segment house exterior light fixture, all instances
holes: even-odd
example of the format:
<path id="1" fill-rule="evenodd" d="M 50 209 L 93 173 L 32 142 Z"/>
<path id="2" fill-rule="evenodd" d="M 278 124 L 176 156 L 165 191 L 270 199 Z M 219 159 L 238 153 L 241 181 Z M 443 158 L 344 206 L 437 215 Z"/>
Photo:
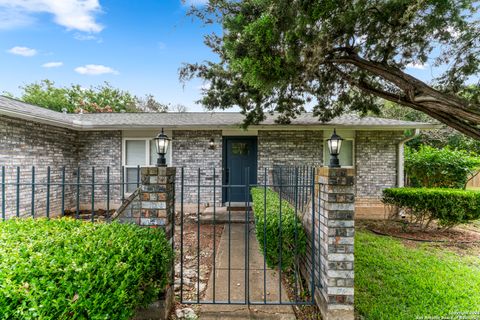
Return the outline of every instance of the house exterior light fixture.
<path id="1" fill-rule="evenodd" d="M 212 137 L 209 141 L 209 149 L 212 150 L 216 149 L 215 142 L 213 138 Z"/>
<path id="2" fill-rule="evenodd" d="M 334 129 L 334 131 L 331 137 L 327 141 L 330 155 L 331 155 L 329 167 L 334 168 L 339 168 L 340 166 L 338 156 L 340 153 L 342 143 L 343 139 L 338 135 L 336 133 L 336 129 Z"/>
<path id="3" fill-rule="evenodd" d="M 157 167 L 167 167 L 166 162 L 165 155 L 167 152 L 170 140 L 166 134 L 165 135 L 164 130 L 162 127 L 161 133 L 160 133 L 156 136 L 154 140 L 155 140 L 156 149 L 159 156 L 157 160 Z"/>

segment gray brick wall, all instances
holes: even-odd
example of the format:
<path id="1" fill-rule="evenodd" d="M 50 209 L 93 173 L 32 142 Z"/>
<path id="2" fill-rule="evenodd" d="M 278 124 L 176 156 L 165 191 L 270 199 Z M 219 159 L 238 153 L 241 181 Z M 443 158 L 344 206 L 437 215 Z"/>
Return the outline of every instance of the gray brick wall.
<path id="1" fill-rule="evenodd" d="M 0 116 L 0 164 L 6 168 L 6 183 L 16 182 L 16 167 L 20 166 L 20 185 L 19 212 L 21 216 L 28 216 L 31 212 L 31 199 L 32 189 L 31 184 L 32 166 L 36 166 L 36 182 L 45 183 L 46 179 L 47 166 L 51 166 L 51 182 L 58 182 L 61 178 L 61 170 L 62 166 L 72 167 L 76 166 L 76 137 L 73 131 L 27 121 Z M 35 200 L 34 211 L 36 215 L 42 216 L 46 214 L 46 199 L 47 195 L 45 186 L 36 186 L 35 191 Z M 8 217 L 16 214 L 16 185 L 6 185 L 6 211 Z M 61 188 L 53 185 L 50 190 L 51 194 L 51 202 L 50 207 L 52 215 L 60 213 L 61 203 Z M 71 204 L 71 188 L 66 187 L 66 206 Z M 66 180 L 73 180 L 73 172 L 66 170 Z"/>
<path id="2" fill-rule="evenodd" d="M 322 164 L 323 158 L 323 131 L 295 131 L 258 131 L 258 182 L 262 183 L 264 180 L 265 167 L 268 171 L 275 166 L 318 166 Z"/>
<path id="3" fill-rule="evenodd" d="M 357 201 L 379 200 L 381 197 L 383 189 L 396 186 L 397 182 L 397 152 L 398 144 L 403 137 L 403 131 L 356 131 L 355 148 L 356 186 Z"/>
<path id="4" fill-rule="evenodd" d="M 106 208 L 107 193 L 106 191 L 107 173 L 107 167 L 110 167 L 110 182 L 119 182 L 121 179 L 121 172 L 122 160 L 121 156 L 122 148 L 122 135 L 121 131 L 87 131 L 77 133 L 77 162 L 81 169 L 81 180 L 87 182 L 92 182 L 92 167 L 95 166 L 95 183 L 98 185 L 95 189 L 95 203 L 96 207 Z M 113 207 L 118 206 L 121 195 L 121 185 L 111 185 L 110 190 L 110 197 Z M 81 191 L 81 203 L 91 203 L 91 186 L 84 186 Z"/>
<path id="5" fill-rule="evenodd" d="M 47 166 L 51 166 L 52 183 L 58 183 L 61 178 L 61 167 L 66 166 L 66 181 L 71 183 L 76 181 L 76 167 L 81 166 L 81 182 L 91 182 L 91 167 L 96 166 L 95 184 L 106 183 L 106 168 L 110 165 L 110 180 L 120 182 L 121 172 L 121 143 L 122 135 L 120 131 L 89 131 L 79 132 L 23 120 L 0 116 L 0 165 L 5 165 L 7 169 L 6 176 L 8 184 L 16 180 L 16 165 L 20 167 L 22 185 L 20 189 L 21 200 L 20 209 L 22 215 L 30 214 L 31 188 L 31 166 L 36 165 L 37 182 L 45 182 Z M 397 146 L 403 135 L 402 131 L 357 131 L 355 139 L 355 159 L 357 203 L 373 200 L 378 201 L 384 188 L 396 186 Z M 299 131 L 259 130 L 258 135 L 258 183 L 264 182 L 264 168 L 270 169 L 276 166 L 320 166 L 323 160 L 323 131 Z M 213 167 L 216 171 L 215 183 L 219 186 L 222 182 L 222 130 L 212 130 L 190 131 L 174 130 L 172 136 L 173 140 L 172 151 L 173 166 L 185 168 L 185 183 L 197 184 L 199 168 L 202 185 L 213 185 Z M 36 186 L 35 212 L 41 215 L 45 214 L 46 204 L 46 186 Z M 51 213 L 59 213 L 61 188 L 57 186 L 51 186 Z M 11 215 L 16 212 L 16 186 L 8 185 L 7 190 L 7 206 Z M 98 186 L 95 191 L 96 207 L 106 207 L 106 186 Z M 81 206 L 88 209 L 91 199 L 91 185 L 81 186 Z M 76 187 L 68 185 L 65 189 L 66 199 L 65 208 L 74 208 Z M 200 191 L 202 205 L 213 202 L 213 188 L 205 186 Z M 196 203 L 198 189 L 190 187 L 185 187 L 185 202 Z M 118 200 L 121 195 L 121 186 L 112 186 L 110 198 Z M 221 203 L 222 192 L 219 187 L 216 192 L 217 206 Z M 209 149 L 209 140 L 214 137 L 216 149 Z M 177 174 L 177 183 L 182 175 L 180 170 Z"/>
<path id="6" fill-rule="evenodd" d="M 184 167 L 184 178 L 185 184 L 198 185 L 198 169 L 200 169 L 200 184 L 213 186 L 213 167 L 216 171 L 215 176 L 216 185 L 222 185 L 222 132 L 218 130 L 184 131 L 177 131 L 173 131 L 172 152 L 172 166 L 177 167 L 177 199 L 180 194 L 181 167 Z M 202 187 L 200 190 L 200 201 L 202 205 L 213 204 L 213 187 Z M 196 203 L 198 198 L 197 193 L 199 188 L 185 186 L 184 191 L 184 199 L 185 203 Z M 216 195 L 216 204 L 220 206 L 222 198 L 222 192 L 221 188 L 217 188 L 215 193 Z M 216 148 L 213 150 L 209 148 L 209 142 L 213 137 Z"/>
<path id="7" fill-rule="evenodd" d="M 32 177 L 32 166 L 35 166 L 35 180 L 38 184 L 35 188 L 34 212 L 36 216 L 46 216 L 47 202 L 47 167 L 51 166 L 50 209 L 50 215 L 59 215 L 61 211 L 61 198 L 62 190 L 60 186 L 55 184 L 61 183 L 62 173 L 62 167 L 65 166 L 65 179 L 68 184 L 76 182 L 76 168 L 80 165 L 82 182 L 91 181 L 91 165 L 97 166 L 96 182 L 104 181 L 106 177 L 106 165 L 112 166 L 111 178 L 115 180 L 119 180 L 121 164 L 121 131 L 103 132 L 87 132 L 79 133 L 75 131 L 23 120 L 0 116 L 0 166 L 5 166 L 6 172 L 6 197 L 7 216 L 15 216 L 17 209 L 17 187 L 8 183 L 16 183 L 17 165 L 20 169 L 19 212 L 22 217 L 31 215 Z M 65 190 L 65 209 L 73 208 L 76 203 L 76 187 L 66 185 Z M 81 207 L 88 207 L 84 204 L 91 201 L 91 187 L 81 186 Z M 95 192 L 98 201 L 106 202 L 105 191 L 100 189 Z M 116 191 L 112 191 L 112 198 L 119 195 L 119 186 Z"/>

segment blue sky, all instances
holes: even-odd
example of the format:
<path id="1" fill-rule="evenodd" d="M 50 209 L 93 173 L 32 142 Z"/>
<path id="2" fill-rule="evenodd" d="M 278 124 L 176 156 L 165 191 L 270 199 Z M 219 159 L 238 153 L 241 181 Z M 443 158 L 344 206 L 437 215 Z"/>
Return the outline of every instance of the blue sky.
<path id="1" fill-rule="evenodd" d="M 207 0 L 188 0 L 186 5 L 179 0 L 0 0 L 0 93 L 6 91 L 18 95 L 20 85 L 47 79 L 53 80 L 58 85 L 67 86 L 71 84 L 78 84 L 85 86 L 97 85 L 107 81 L 114 86 L 138 95 L 153 94 L 159 102 L 186 105 L 189 111 L 201 111 L 202 107 L 194 103 L 200 96 L 201 80 L 190 81 L 184 86 L 178 79 L 178 68 L 185 62 L 200 62 L 204 60 L 212 60 L 216 58 L 203 43 L 203 36 L 211 31 L 214 26 L 206 27 L 185 14 L 190 4 L 201 5 Z M 406 71 L 425 80 L 431 79 L 432 69 L 428 66 L 413 66 Z"/>
<path id="2" fill-rule="evenodd" d="M 96 85 L 106 81 L 115 86 L 141 96 L 148 93 L 153 94 L 161 102 L 174 104 L 179 103 L 188 107 L 189 111 L 202 110 L 194 101 L 199 98 L 202 84 L 199 80 L 189 82 L 185 87 L 178 81 L 178 68 L 185 62 L 193 62 L 216 58 L 203 43 L 203 35 L 211 31 L 213 27 L 205 27 L 185 15 L 189 5 L 182 4 L 180 0 L 146 0 L 138 1 L 116 0 L 60 0 L 29 0 L 25 1 L 7 0 L 0 0 L 0 92 L 6 91 L 18 94 L 20 85 L 48 78 L 60 85 L 80 84 L 84 86 Z M 190 3 L 201 4 L 202 0 L 191 0 Z"/>

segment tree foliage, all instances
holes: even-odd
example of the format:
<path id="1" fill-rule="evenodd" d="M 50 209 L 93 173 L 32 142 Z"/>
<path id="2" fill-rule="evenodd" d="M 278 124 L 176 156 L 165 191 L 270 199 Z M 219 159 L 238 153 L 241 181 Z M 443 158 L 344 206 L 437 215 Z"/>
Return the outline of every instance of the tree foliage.
<path id="1" fill-rule="evenodd" d="M 365 0 L 357 1 L 335 0 L 209 0 L 206 6 L 192 9 L 191 13 L 207 23 L 218 23 L 224 28 L 221 35 L 213 33 L 206 37 L 205 42 L 219 58 L 217 62 L 186 64 L 180 71 L 181 80 L 201 77 L 211 85 L 205 90 L 201 102 L 209 108 L 227 109 L 237 104 L 246 116 L 245 124 L 257 123 L 265 118 L 265 111 L 279 112 L 277 122 L 286 123 L 305 110 L 305 105 L 313 105 L 313 111 L 323 122 L 345 112 L 355 111 L 364 114 L 370 111 L 378 112 L 381 107 L 380 98 L 417 110 L 472 137 L 480 139 L 480 107 L 476 93 L 466 99 L 459 95 L 471 77 L 477 75 L 480 67 L 480 34 L 477 16 L 478 1 L 472 0 Z M 406 66 L 428 63 L 445 72 L 427 84 L 405 72 Z"/>
<path id="2" fill-rule="evenodd" d="M 138 111 L 147 112 L 167 112 L 169 109 L 168 105 L 158 102 L 153 95 L 149 94 L 148 94 L 143 98 L 137 98 L 137 100 L 136 107 Z"/>
<path id="3" fill-rule="evenodd" d="M 107 82 L 101 85 L 95 87 L 85 88 L 79 85 L 72 85 L 69 87 L 57 87 L 53 81 L 47 80 L 42 81 L 29 84 L 20 87 L 22 91 L 20 98 L 22 101 L 57 111 L 63 111 L 65 108 L 67 112 L 116 112 L 125 111 L 130 112 L 137 111 L 137 98 L 129 92 L 114 88 Z"/>
<path id="4" fill-rule="evenodd" d="M 428 146 L 421 146 L 419 150 L 406 149 L 405 158 L 405 169 L 411 186 L 420 187 L 464 188 L 467 182 L 480 168 L 480 157 L 474 156 L 469 152 L 462 150 L 452 150 L 449 148 L 438 149 Z"/>
<path id="5" fill-rule="evenodd" d="M 171 106 L 173 105 L 158 102 L 153 95 L 148 94 L 143 97 L 139 97 L 127 91 L 112 87 L 107 81 L 100 85 L 85 88 L 77 84 L 66 87 L 62 87 L 56 86 L 54 82 L 49 80 L 42 80 L 42 81 L 29 84 L 20 87 L 21 91 L 20 100 L 49 109 L 61 112 L 75 113 L 84 112 L 90 113 L 103 112 L 167 112 L 171 109 L 174 110 L 181 109 L 180 105 Z M 13 97 L 13 95 L 6 93 L 7 96 Z"/>
<path id="6" fill-rule="evenodd" d="M 407 142 L 408 146 L 417 150 L 423 145 L 428 145 L 437 148 L 443 148 L 448 147 L 455 150 L 466 150 L 480 155 L 480 141 L 469 137 L 443 124 L 439 129 L 422 130 L 419 135 Z M 424 113 L 409 108 L 405 108 L 393 102 L 385 101 L 378 115 L 384 118 L 397 119 L 409 121 L 432 122 L 436 121 Z M 463 90 L 461 94 L 469 99 L 474 99 L 479 96 L 480 90 L 474 86 L 468 86 Z M 412 131 L 407 134 L 411 135 Z"/>

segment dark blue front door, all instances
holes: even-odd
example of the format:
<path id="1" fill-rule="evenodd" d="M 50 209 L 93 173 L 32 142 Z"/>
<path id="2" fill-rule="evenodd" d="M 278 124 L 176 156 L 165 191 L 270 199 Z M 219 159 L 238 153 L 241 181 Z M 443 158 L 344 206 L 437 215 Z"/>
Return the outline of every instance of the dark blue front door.
<path id="1" fill-rule="evenodd" d="M 228 188 L 224 188 L 223 196 L 224 202 L 245 202 L 246 198 L 246 190 L 245 186 L 247 178 L 247 167 L 249 175 L 248 174 L 250 184 L 257 184 L 257 137 L 224 137 L 224 181 L 226 185 L 231 185 L 232 187 Z"/>

